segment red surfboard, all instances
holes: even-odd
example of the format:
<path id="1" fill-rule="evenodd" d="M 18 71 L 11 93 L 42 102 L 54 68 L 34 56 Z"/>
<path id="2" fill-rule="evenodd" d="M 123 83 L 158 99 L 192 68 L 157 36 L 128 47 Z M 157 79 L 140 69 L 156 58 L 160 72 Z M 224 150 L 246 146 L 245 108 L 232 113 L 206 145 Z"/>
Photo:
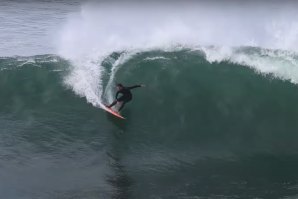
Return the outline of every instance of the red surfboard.
<path id="1" fill-rule="evenodd" d="M 110 108 L 108 108 L 105 104 L 104 109 L 105 110 L 115 116 L 122 119 L 126 119 L 122 116 L 117 112 Z"/>

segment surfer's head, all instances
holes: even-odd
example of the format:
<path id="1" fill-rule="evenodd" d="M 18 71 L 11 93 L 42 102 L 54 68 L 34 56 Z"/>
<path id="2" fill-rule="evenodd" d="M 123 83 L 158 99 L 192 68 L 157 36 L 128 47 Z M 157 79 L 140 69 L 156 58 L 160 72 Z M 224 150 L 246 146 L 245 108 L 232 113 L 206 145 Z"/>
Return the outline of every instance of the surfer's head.
<path id="1" fill-rule="evenodd" d="M 120 83 L 116 83 L 118 84 L 116 85 L 118 90 L 122 89 L 123 88 L 125 87 Z"/>

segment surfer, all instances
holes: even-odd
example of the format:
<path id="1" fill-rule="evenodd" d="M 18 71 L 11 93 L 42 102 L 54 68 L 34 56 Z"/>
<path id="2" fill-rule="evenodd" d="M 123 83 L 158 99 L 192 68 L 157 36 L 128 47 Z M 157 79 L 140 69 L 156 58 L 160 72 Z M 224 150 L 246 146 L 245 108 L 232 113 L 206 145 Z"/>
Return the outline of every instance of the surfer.
<path id="1" fill-rule="evenodd" d="M 106 107 L 110 108 L 112 107 L 117 103 L 121 103 L 120 107 L 119 107 L 118 111 L 119 113 L 126 103 L 132 100 L 132 94 L 130 90 L 140 87 L 144 87 L 146 85 L 137 85 L 129 87 L 124 87 L 122 84 L 118 83 L 117 86 L 117 90 L 118 90 L 116 94 L 116 98 L 114 102 L 108 106 Z M 121 95 L 122 96 L 118 97 L 120 93 Z"/>

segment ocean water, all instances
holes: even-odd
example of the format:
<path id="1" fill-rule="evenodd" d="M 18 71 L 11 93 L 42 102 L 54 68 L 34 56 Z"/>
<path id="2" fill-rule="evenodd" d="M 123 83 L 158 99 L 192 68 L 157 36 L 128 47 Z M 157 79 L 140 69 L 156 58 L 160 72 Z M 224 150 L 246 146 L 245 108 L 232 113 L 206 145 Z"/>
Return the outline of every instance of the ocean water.
<path id="1" fill-rule="evenodd" d="M 298 24 L 297 3 L 272 1 L 254 2 L 232 1 L 214 2 L 125 2 L 56 1 L 1 1 L 0 6 L 0 99 L 0 198 L 11 199 L 35 199 L 113 198 L 117 199 L 168 198 L 188 199 L 255 198 L 298 198 L 298 106 Z M 104 103 L 110 103 L 114 97 L 117 82 L 128 85 L 143 84 L 147 86 L 133 90 L 133 101 L 127 104 L 122 112 L 127 120 L 119 120 L 101 109 Z"/>

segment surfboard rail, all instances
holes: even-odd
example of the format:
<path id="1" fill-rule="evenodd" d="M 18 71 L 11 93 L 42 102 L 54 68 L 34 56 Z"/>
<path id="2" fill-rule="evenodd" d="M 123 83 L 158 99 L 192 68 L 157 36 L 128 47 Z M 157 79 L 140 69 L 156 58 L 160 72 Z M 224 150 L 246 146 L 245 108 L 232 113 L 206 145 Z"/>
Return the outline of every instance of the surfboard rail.
<path id="1" fill-rule="evenodd" d="M 117 112 L 110 108 L 108 108 L 105 104 L 104 106 L 104 110 L 119 118 L 124 119 L 126 119 L 124 117 Z"/>

